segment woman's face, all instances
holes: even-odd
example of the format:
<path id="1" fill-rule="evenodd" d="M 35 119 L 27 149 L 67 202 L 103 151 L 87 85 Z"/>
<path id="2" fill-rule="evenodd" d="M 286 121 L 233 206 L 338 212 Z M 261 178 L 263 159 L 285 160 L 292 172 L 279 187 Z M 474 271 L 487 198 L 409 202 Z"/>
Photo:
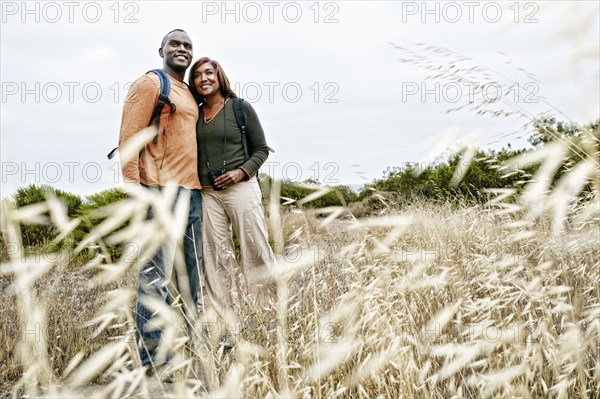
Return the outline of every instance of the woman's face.
<path id="1" fill-rule="evenodd" d="M 217 73 L 215 69 L 210 62 L 206 62 L 197 67 L 197 68 L 194 72 L 194 85 L 196 89 L 201 95 L 205 97 L 218 93 L 220 88 L 217 77 Z"/>

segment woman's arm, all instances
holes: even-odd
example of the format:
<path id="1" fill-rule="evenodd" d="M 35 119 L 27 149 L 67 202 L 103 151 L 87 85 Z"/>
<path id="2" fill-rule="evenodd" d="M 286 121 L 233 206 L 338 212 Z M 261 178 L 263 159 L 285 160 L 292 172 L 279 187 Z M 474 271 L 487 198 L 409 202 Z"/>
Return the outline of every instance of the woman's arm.
<path id="1" fill-rule="evenodd" d="M 248 179 L 256 175 L 259 169 L 268 157 L 269 152 L 263 130 L 257 115 L 253 108 L 248 102 L 244 101 L 243 107 L 246 129 L 246 136 L 248 147 L 249 158 L 243 165 L 220 176 L 215 180 L 215 184 L 220 188 L 224 189 L 232 185 Z"/>
<path id="2" fill-rule="evenodd" d="M 260 123 L 260 121 L 253 107 L 247 102 L 247 101 L 243 101 L 243 110 L 246 123 L 246 135 L 248 147 L 248 151 L 249 159 L 240 167 L 246 175 L 246 179 L 256 175 L 259 169 L 268 157 L 269 153 L 263 129 Z"/>

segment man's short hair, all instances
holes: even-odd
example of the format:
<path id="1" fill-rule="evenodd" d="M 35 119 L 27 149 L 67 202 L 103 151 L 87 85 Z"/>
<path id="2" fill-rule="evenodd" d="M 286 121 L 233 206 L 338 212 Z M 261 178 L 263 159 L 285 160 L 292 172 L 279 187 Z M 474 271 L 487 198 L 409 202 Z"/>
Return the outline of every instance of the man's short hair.
<path id="1" fill-rule="evenodd" d="M 165 45 L 168 37 L 170 34 L 177 31 L 182 32 L 187 34 L 187 32 L 181 29 L 174 29 L 166 34 L 163 38 L 161 43 L 161 47 L 159 48 L 164 48 Z"/>

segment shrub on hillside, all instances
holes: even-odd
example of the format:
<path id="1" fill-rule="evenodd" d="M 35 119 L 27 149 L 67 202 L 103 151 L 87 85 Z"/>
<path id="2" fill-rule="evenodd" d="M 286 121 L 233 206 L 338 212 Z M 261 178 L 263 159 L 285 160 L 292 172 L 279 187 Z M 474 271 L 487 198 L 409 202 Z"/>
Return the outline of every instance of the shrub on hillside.
<path id="1" fill-rule="evenodd" d="M 332 190 L 317 199 L 304 203 L 302 206 L 306 208 L 322 208 L 334 206 L 345 206 L 348 204 L 357 200 L 357 196 L 347 185 L 337 185 L 337 186 L 328 187 Z M 282 181 L 281 188 L 281 197 L 287 198 L 298 201 L 306 197 L 316 191 L 319 184 L 317 181 L 310 179 L 301 184 L 286 180 Z"/>
<path id="2" fill-rule="evenodd" d="M 49 185 L 40 185 L 32 184 L 26 187 L 17 189 L 13 197 L 17 207 L 22 207 L 39 203 L 43 203 L 48 195 L 53 195 L 63 202 L 66 207 L 66 213 L 71 218 L 76 218 L 84 201 L 77 195 L 60 190 Z M 56 237 L 58 232 L 56 227 L 50 223 L 46 223 L 35 225 L 21 225 L 23 244 L 26 246 L 41 246 L 46 244 Z"/>
<path id="3" fill-rule="evenodd" d="M 46 246 L 58 235 L 58 228 L 48 220 L 44 223 L 35 225 L 31 224 L 21 224 L 23 244 L 26 248 L 42 248 L 50 252 L 62 249 L 72 249 L 102 221 L 105 217 L 95 212 L 101 208 L 119 201 L 125 198 L 124 192 L 120 189 L 110 189 L 89 196 L 84 199 L 76 195 L 56 188 L 49 185 L 37 185 L 33 184 L 26 187 L 17 189 L 13 197 L 17 208 L 44 202 L 48 195 L 55 195 L 66 207 L 67 216 L 71 219 L 79 218 L 81 222 L 71 233 L 60 242 L 50 247 Z M 116 247 L 107 248 L 112 255 L 119 255 L 120 249 Z"/>
<path id="4" fill-rule="evenodd" d="M 96 211 L 106 206 L 125 199 L 125 194 L 122 189 L 115 188 L 107 190 L 88 196 L 80 208 L 77 216 L 81 219 L 81 223 L 73 233 L 73 238 L 75 242 L 79 242 L 106 218 Z"/>
<path id="5" fill-rule="evenodd" d="M 473 160 L 467 164 L 462 164 L 461 154 L 454 154 L 447 160 L 423 167 L 419 165 L 408 165 L 401 167 L 388 168 L 384 173 L 384 177 L 362 190 L 359 198 L 364 199 L 376 191 L 397 193 L 403 201 L 410 202 L 423 199 L 441 202 L 482 202 L 488 198 L 483 189 L 492 187 L 497 188 L 519 188 L 535 171 L 535 165 L 515 165 L 508 170 L 500 167 L 501 163 L 518 154 L 524 150 L 515 151 L 503 149 L 498 152 L 493 151 L 485 152 L 481 150 L 476 151 Z M 457 171 L 463 174 L 462 180 L 457 184 L 453 184 L 453 176 Z M 460 171 L 460 167 L 467 170 Z"/>
<path id="6" fill-rule="evenodd" d="M 472 160 L 463 164 L 461 153 L 456 153 L 444 160 L 425 166 L 419 164 L 388 168 L 384 173 L 384 177 L 378 180 L 361 191 L 359 199 L 363 200 L 376 192 L 397 193 L 402 200 L 406 202 L 423 199 L 445 202 L 461 202 L 468 201 L 483 202 L 489 198 L 483 189 L 496 188 L 512 188 L 520 192 L 538 170 L 538 163 L 528 163 L 520 164 L 512 159 L 554 142 L 560 142 L 568 148 L 568 152 L 560 166 L 552 177 L 551 187 L 580 161 L 589 158 L 598 159 L 599 155 L 595 151 L 595 145 L 600 139 L 599 120 L 586 125 L 582 125 L 557 121 L 555 118 L 540 118 L 533 122 L 534 133 L 528 139 L 535 149 L 514 150 L 510 148 L 497 151 L 492 150 L 484 151 L 480 149 L 476 151 Z M 457 184 L 452 184 L 452 176 L 463 167 L 462 181 Z M 589 182 L 580 193 L 584 195 L 591 192 L 592 186 Z"/>

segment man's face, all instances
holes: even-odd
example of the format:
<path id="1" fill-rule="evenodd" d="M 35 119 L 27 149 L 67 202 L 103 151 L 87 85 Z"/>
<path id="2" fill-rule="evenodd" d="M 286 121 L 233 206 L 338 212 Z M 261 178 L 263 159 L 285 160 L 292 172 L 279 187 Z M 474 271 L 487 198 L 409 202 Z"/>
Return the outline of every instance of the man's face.
<path id="1" fill-rule="evenodd" d="M 175 71 L 181 72 L 185 72 L 190 65 L 193 57 L 192 44 L 191 40 L 187 34 L 179 31 L 175 31 L 168 36 L 164 47 L 159 50 L 159 54 L 164 60 L 165 65 L 166 65 Z"/>

